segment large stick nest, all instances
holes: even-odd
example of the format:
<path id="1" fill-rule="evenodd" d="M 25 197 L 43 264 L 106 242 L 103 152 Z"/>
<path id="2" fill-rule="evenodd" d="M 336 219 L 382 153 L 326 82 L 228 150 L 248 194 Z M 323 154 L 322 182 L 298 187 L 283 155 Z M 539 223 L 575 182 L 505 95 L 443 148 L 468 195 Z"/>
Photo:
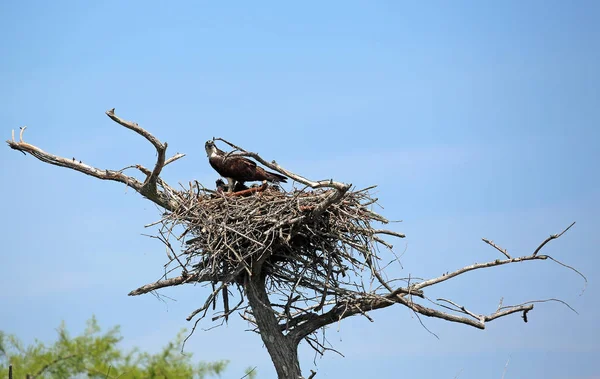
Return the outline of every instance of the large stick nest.
<path id="1" fill-rule="evenodd" d="M 388 234 L 400 237 L 404 235 L 385 230 L 375 229 L 370 225 L 374 221 L 387 223 L 386 219 L 369 209 L 377 201 L 368 194 L 371 188 L 345 192 L 337 201 L 326 201 L 335 197 L 337 189 L 303 189 L 284 192 L 274 187 L 269 187 L 262 191 L 255 191 L 248 196 L 236 196 L 190 186 L 189 190 L 178 194 L 179 207 L 163 216 L 161 236 L 171 235 L 179 227 L 183 227 L 184 232 L 177 237 L 186 240 L 183 253 L 172 260 L 182 266 L 185 272 L 212 278 L 213 283 L 221 282 L 221 288 L 233 283 L 241 284 L 246 275 L 266 275 L 271 285 L 270 292 L 282 295 L 284 301 L 291 302 L 290 294 L 301 294 L 294 302 L 300 300 L 306 303 L 313 303 L 311 308 L 323 308 L 327 296 L 342 296 L 358 289 L 359 284 L 353 281 L 360 275 L 353 275 L 367 268 L 373 272 L 377 271 L 377 243 L 392 248 L 378 234 Z M 313 295 L 300 292 L 300 288 L 310 289 Z"/>

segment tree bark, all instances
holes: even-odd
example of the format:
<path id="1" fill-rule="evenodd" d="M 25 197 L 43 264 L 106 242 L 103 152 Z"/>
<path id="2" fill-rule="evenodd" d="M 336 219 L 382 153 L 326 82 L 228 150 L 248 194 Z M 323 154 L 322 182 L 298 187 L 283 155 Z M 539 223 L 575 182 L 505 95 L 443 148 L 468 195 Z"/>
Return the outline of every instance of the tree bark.
<path id="1" fill-rule="evenodd" d="M 279 379 L 297 379 L 302 378 L 298 357 L 297 348 L 297 343 L 286 337 L 280 330 L 266 291 L 265 284 L 265 279 L 263 275 L 257 275 L 251 278 L 247 278 L 245 284 L 245 290 L 247 298 L 262 339 L 271 357 Z"/>

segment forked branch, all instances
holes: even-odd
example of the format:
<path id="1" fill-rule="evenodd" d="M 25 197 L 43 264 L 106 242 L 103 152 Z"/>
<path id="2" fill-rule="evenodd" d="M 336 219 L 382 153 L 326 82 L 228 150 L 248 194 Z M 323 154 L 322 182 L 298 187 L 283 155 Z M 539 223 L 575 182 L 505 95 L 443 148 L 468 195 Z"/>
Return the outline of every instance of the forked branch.
<path id="1" fill-rule="evenodd" d="M 111 119 L 123 126 L 136 132 L 153 144 L 157 151 L 158 157 L 154 168 L 151 172 L 141 166 L 137 166 L 141 171 L 146 173 L 146 178 L 143 183 L 131 176 L 125 175 L 121 170 L 117 171 L 105 169 L 100 169 L 83 163 L 79 160 L 66 158 L 51 154 L 31 144 L 24 142 L 23 137 L 23 133 L 26 127 L 21 128 L 18 142 L 15 140 L 13 131 L 11 140 L 6 141 L 9 147 L 25 154 L 28 153 L 43 162 L 62 167 L 64 167 L 104 180 L 116 181 L 125 184 L 155 203 L 165 209 L 172 210 L 176 204 L 172 197 L 174 192 L 166 183 L 160 182 L 161 186 L 171 191 L 162 191 L 157 188 L 157 184 L 161 170 L 165 165 L 183 157 L 185 154 L 178 154 L 167 160 L 165 158 L 167 143 L 161 143 L 158 139 L 135 123 L 123 120 L 114 114 L 114 108 L 106 112 Z"/>
<path id="2" fill-rule="evenodd" d="M 107 116 L 121 125 L 137 133 L 145 138 L 154 146 L 157 151 L 157 160 L 154 168 L 151 173 L 146 179 L 144 183 L 144 191 L 157 192 L 156 186 L 157 180 L 165 164 L 165 155 L 167 147 L 167 143 L 161 143 L 157 138 L 134 122 L 124 120 L 114 114 L 115 107 L 105 112 Z"/>
<path id="3" fill-rule="evenodd" d="M 371 293 L 365 293 L 350 300 L 340 301 L 327 312 L 319 315 L 312 313 L 310 317 L 303 315 L 298 317 L 298 321 L 292 319 L 291 323 L 297 326 L 290 332 L 289 336 L 298 342 L 325 326 L 332 323 L 338 322 L 345 318 L 377 309 L 385 308 L 394 304 L 402 304 L 419 315 L 437 318 L 452 322 L 461 323 L 481 329 L 485 329 L 485 323 L 515 313 L 522 313 L 523 320 L 527 323 L 527 313 L 533 309 L 535 302 L 544 302 L 544 300 L 533 301 L 514 306 L 499 307 L 494 313 L 487 315 L 477 314 L 450 300 L 444 299 L 437 299 L 451 304 L 453 308 L 435 303 L 435 304 L 451 311 L 465 314 L 466 316 L 459 315 L 424 306 L 413 301 L 411 294 L 423 296 L 423 289 L 453 278 L 474 270 L 527 261 L 550 259 L 574 271 L 582 277 L 587 285 L 587 278 L 578 271 L 562 263 L 547 255 L 537 255 L 549 240 L 558 238 L 573 226 L 574 222 L 560 234 L 553 235 L 545 241 L 530 255 L 521 257 L 473 264 L 435 278 L 414 283 L 405 288 L 400 287 L 386 294 L 379 295 Z M 509 256 L 505 250 L 485 239 L 484 241 L 494 247 L 504 255 Z M 550 299 L 562 303 L 574 311 L 572 307 L 562 300 Z M 384 287 L 390 290 L 389 282 Z"/>
<path id="4" fill-rule="evenodd" d="M 453 272 L 447 273 L 435 278 L 430 279 L 413 285 L 412 288 L 418 290 L 447 280 L 470 271 L 513 263 L 536 260 L 543 260 L 550 259 L 564 266 L 569 268 L 579 274 L 585 281 L 587 284 L 587 278 L 578 271 L 547 255 L 538 255 L 539 252 L 550 240 L 558 238 L 571 228 L 576 223 L 574 222 L 559 234 L 552 235 L 540 244 L 531 255 L 513 258 L 511 258 L 506 251 L 492 242 L 484 238 L 482 240 L 502 253 L 510 259 L 508 259 L 491 261 L 482 263 L 477 263 L 464 267 Z"/>

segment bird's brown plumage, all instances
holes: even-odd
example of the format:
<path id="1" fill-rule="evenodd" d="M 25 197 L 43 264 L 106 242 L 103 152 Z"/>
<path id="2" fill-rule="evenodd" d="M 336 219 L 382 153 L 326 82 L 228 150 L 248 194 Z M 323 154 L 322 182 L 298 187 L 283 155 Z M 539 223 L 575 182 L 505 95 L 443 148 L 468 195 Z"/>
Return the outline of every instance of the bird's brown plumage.
<path id="1" fill-rule="evenodd" d="M 233 184 L 232 181 L 241 184 L 252 181 L 266 181 L 274 183 L 287 182 L 287 178 L 277 173 L 266 171 L 251 160 L 243 157 L 227 156 L 225 152 L 217 148 L 213 141 L 207 141 L 205 147 L 209 160 L 210 165 L 223 177 L 228 179 L 231 189 Z"/>

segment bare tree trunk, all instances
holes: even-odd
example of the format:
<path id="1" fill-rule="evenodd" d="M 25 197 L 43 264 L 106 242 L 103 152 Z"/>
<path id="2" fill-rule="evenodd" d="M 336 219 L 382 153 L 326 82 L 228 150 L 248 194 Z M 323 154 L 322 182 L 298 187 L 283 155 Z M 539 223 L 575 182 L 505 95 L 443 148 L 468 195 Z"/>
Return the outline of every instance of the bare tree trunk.
<path id="1" fill-rule="evenodd" d="M 297 379 L 302 378 L 297 351 L 297 344 L 293 341 L 289 339 L 281 332 L 266 291 L 264 275 L 256 275 L 258 276 L 246 279 L 245 288 L 246 295 L 262 339 L 271 357 L 279 379 Z"/>

